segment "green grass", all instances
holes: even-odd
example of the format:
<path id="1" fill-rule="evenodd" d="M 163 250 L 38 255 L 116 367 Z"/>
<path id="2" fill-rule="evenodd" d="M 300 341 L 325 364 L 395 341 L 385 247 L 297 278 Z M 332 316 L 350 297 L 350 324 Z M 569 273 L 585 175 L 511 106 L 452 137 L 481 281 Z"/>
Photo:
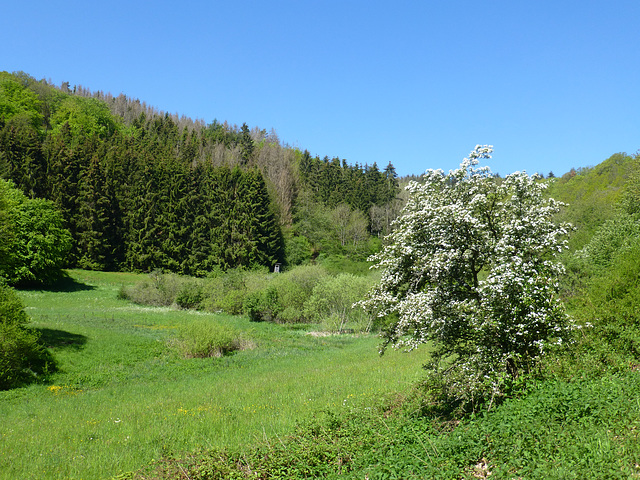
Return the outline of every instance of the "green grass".
<path id="1" fill-rule="evenodd" d="M 587 380 L 550 380 L 533 386 L 526 396 L 510 399 L 491 411 L 447 421 L 426 413 L 418 396 L 369 408 L 360 406 L 318 412 L 291 435 L 275 441 L 259 442 L 251 448 L 238 451 L 217 449 L 185 455 L 169 456 L 139 471 L 122 477 L 133 480 L 188 478 L 201 480 L 326 478 L 331 479 L 511 479 L 624 479 L 640 477 L 640 376 L 635 372 L 629 372 Z"/>
<path id="2" fill-rule="evenodd" d="M 385 392 L 403 390 L 420 376 L 425 353 L 377 355 L 378 338 L 370 336 L 341 336 L 315 337 L 302 330 L 262 323 L 251 323 L 245 318 L 138 306 L 116 297 L 120 287 L 142 279 L 135 274 L 70 271 L 71 279 L 56 291 L 32 290 L 20 292 L 29 314 L 58 363 L 59 370 L 49 382 L 0 393 L 0 478 L 105 478 L 140 467 L 165 455 L 203 448 L 241 447 L 266 438 L 271 440 L 292 431 L 297 423 L 321 408 L 342 408 L 354 401 L 373 401 Z M 224 323 L 240 331 L 255 347 L 220 358 L 182 358 L 167 343 L 180 327 L 196 318 Z"/>

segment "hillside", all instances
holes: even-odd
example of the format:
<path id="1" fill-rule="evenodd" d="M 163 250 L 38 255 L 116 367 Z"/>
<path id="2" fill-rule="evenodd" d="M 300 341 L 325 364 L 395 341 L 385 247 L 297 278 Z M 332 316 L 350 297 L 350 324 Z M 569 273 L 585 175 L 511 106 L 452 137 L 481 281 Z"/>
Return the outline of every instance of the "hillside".
<path id="1" fill-rule="evenodd" d="M 200 276 L 213 268 L 262 267 L 272 269 L 276 263 L 297 264 L 322 254 L 364 258 L 373 247 L 368 242 L 389 229 L 389 219 L 397 209 L 394 203 L 398 190 L 395 170 L 390 163 L 382 172 L 377 165 L 349 165 L 344 159 L 312 158 L 308 152 L 281 144 L 275 132 L 217 122 L 209 124 L 157 111 L 136 99 L 95 92 L 79 86 L 53 86 L 24 74 L 1 72 L 0 77 L 0 176 L 11 180 L 30 197 L 47 198 L 57 205 L 74 240 L 69 265 L 101 270 L 151 271 L 159 269 Z"/>
<path id="2" fill-rule="evenodd" d="M 549 199 L 523 194 L 523 202 L 509 204 L 514 218 L 499 209 L 516 198 L 515 190 L 496 189 L 510 181 L 492 175 L 478 176 L 484 195 L 463 175 L 440 182 L 430 193 L 471 186 L 407 235 L 407 248 L 398 248 L 388 263 L 397 267 L 395 288 L 401 293 L 415 286 L 415 299 L 428 289 L 421 276 L 428 253 L 415 253 L 413 241 L 442 246 L 443 258 L 453 251 L 447 241 L 433 240 L 429 226 L 442 220 L 441 232 L 455 232 L 464 248 L 447 257 L 459 262 L 438 269 L 462 297 L 443 304 L 445 332 L 466 347 L 443 361 L 471 356 L 505 332 L 497 328 L 480 338 L 460 312 L 479 311 L 481 282 L 491 263 L 475 264 L 482 253 L 505 269 L 523 250 L 542 269 L 535 272 L 540 289 L 526 290 L 534 276 L 513 274 L 507 303 L 496 312 L 508 327 L 526 316 L 537 333 L 540 299 L 551 302 L 570 324 L 561 336 L 559 324 L 552 325 L 545 351 L 519 371 L 515 363 L 525 357 L 498 357 L 502 367 L 513 367 L 499 379 L 503 390 L 470 398 L 450 396 L 421 366 L 439 355 L 435 340 L 407 354 L 394 350 L 378 357 L 381 340 L 373 334 L 397 335 L 391 328 L 401 313 L 352 308 L 384 274 L 369 271 L 368 255 L 380 250 L 404 201 L 393 165 L 349 165 L 345 159 L 311 157 L 308 152 L 282 144 L 275 133 L 216 122 L 210 124 L 160 112 L 139 101 L 65 84 L 57 88 L 23 73 L 0 73 L 0 267 L 22 268 L 7 260 L 9 249 L 31 261 L 28 237 L 59 244 L 32 232 L 30 223 L 52 223 L 70 252 L 67 266 L 78 267 L 44 285 L 2 279 L 0 350 L 26 379 L 15 379 L 0 393 L 0 478 L 109 478 L 121 479 L 496 478 L 636 478 L 640 474 L 640 156 L 617 153 L 596 166 L 577 168 L 556 179 L 521 176 L 537 192 L 566 203 L 540 230 L 554 236 L 555 223 L 571 222 L 567 250 L 529 250 L 517 210 Z M 486 214 L 488 230 L 476 235 L 478 243 L 499 230 L 512 230 L 518 241 L 494 256 L 495 250 L 469 247 L 463 235 L 480 229 L 447 221 L 469 204 Z M 424 304 L 417 303 L 407 337 L 424 327 Z M 40 370 L 23 361 L 40 354 Z M 428 208 L 416 201 L 416 217 Z M 39 222 L 43 210 L 55 221 Z M 537 229 L 539 218 L 526 218 Z"/>

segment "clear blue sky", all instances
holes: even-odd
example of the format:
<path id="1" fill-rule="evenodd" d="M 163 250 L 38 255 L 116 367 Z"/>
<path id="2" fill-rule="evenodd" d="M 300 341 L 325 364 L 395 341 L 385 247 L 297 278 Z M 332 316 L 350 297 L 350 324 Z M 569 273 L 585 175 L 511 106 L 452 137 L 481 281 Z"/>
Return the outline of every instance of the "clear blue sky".
<path id="1" fill-rule="evenodd" d="M 503 175 L 519 170 L 560 175 L 573 167 L 595 165 L 617 152 L 635 153 L 640 147 L 640 0 L 445 1 L 297 0 L 277 1 L 164 1 L 58 2 L 34 0 L 5 2 L 0 15 L 0 70 L 24 71 L 32 76 L 138 98 L 161 110 L 201 119 L 275 130 L 283 142 L 308 150 L 314 155 L 345 158 L 350 163 L 387 165 L 390 160 L 401 175 L 422 173 L 428 168 L 454 169 L 476 144 L 494 144 L 496 153 L 488 166 Z"/>

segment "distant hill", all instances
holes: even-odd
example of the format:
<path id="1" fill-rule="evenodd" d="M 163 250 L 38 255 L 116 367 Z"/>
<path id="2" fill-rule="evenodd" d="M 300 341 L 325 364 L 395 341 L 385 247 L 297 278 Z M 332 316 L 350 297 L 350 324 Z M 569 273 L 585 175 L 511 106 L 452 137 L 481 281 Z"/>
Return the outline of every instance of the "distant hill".
<path id="1" fill-rule="evenodd" d="M 634 169 L 637 156 L 633 156 L 622 153 L 616 153 L 596 166 L 573 169 L 561 177 L 547 180 L 549 184 L 548 193 L 552 198 L 567 203 L 568 207 L 563 210 L 562 220 L 571 222 L 578 230 L 571 237 L 570 245 L 574 249 L 578 249 L 588 242 L 597 229 L 608 219 L 612 217 L 623 195 L 626 183 Z"/>

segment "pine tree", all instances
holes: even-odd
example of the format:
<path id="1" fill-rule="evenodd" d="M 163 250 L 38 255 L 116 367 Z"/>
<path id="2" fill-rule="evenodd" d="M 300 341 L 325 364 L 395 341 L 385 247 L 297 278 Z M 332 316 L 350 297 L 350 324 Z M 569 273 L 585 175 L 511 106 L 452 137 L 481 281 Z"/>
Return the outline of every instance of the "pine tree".
<path id="1" fill-rule="evenodd" d="M 254 143 L 249 128 L 246 123 L 243 123 L 241 131 L 240 141 L 242 164 L 245 165 L 250 162 L 253 158 L 255 148 Z"/>

